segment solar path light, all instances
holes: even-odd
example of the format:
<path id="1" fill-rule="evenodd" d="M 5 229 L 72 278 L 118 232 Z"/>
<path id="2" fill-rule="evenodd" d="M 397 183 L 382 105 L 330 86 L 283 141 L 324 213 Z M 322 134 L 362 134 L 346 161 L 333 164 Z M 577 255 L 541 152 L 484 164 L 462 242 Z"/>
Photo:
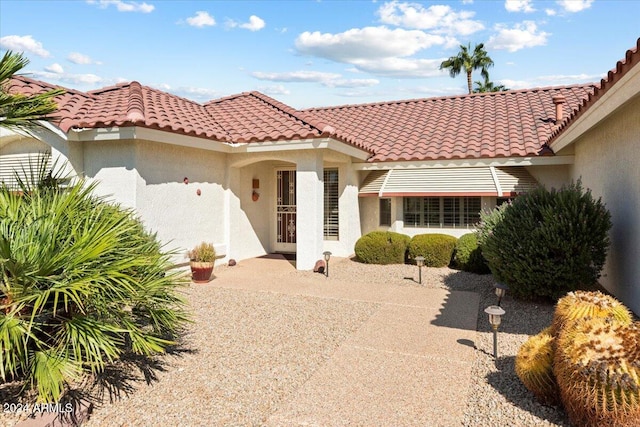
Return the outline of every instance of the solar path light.
<path id="1" fill-rule="evenodd" d="M 493 331 L 493 349 L 494 359 L 498 360 L 497 359 L 497 331 L 499 326 L 501 322 L 501 316 L 505 314 L 505 310 L 498 306 L 489 306 L 484 310 L 489 316 L 489 323 L 491 324 Z"/>
<path id="2" fill-rule="evenodd" d="M 329 275 L 329 264 L 330 256 L 333 254 L 329 251 L 324 251 L 323 254 L 326 266 L 325 267 L 325 276 L 328 277 Z"/>
<path id="3" fill-rule="evenodd" d="M 425 258 L 422 256 L 418 256 L 415 258 L 419 271 L 419 284 L 422 284 L 422 277 L 421 270 L 424 265 Z"/>

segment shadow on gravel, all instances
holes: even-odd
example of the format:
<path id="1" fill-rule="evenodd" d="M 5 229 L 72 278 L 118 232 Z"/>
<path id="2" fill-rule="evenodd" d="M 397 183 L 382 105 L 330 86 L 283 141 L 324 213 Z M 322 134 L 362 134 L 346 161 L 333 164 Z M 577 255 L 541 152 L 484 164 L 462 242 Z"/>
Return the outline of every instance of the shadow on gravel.
<path id="1" fill-rule="evenodd" d="M 94 408 L 100 406 L 107 401 L 112 402 L 132 394 L 143 383 L 148 385 L 158 380 L 158 374 L 171 369 L 171 362 L 168 356 L 181 357 L 185 354 L 198 353 L 195 349 L 187 348 L 182 342 L 167 348 L 164 354 L 153 356 L 142 356 L 129 353 L 121 355 L 119 360 L 106 366 L 104 371 L 71 386 L 64 394 L 58 403 L 60 408 L 64 408 L 70 403 L 75 410 L 71 412 L 61 412 L 57 417 L 59 424 L 54 422 L 54 425 L 66 425 L 75 426 L 80 425 L 87 418 Z M 17 402 L 35 402 L 36 397 L 34 392 L 25 390 L 22 382 L 17 381 L 12 383 L 0 384 L 0 402 L 6 403 Z M 42 414 L 34 413 L 28 418 L 37 418 Z"/>
<path id="2" fill-rule="evenodd" d="M 487 382 L 497 391 L 506 398 L 509 402 L 541 419 L 559 426 L 567 427 L 571 426 L 567 417 L 562 407 L 546 406 L 538 403 L 534 395 L 528 390 L 524 386 L 520 381 L 515 372 L 515 356 L 509 356 L 507 357 L 499 357 L 496 363 L 497 372 L 492 372 L 487 375 Z"/>

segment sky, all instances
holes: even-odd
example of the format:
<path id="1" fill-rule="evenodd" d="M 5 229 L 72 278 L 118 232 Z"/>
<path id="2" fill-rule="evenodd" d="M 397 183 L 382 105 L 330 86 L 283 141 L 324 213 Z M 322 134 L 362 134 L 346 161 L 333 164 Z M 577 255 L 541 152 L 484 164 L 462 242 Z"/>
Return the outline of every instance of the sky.
<path id="1" fill-rule="evenodd" d="M 457 54 L 461 45 L 483 43 L 495 66 L 489 69 L 490 80 L 511 89 L 541 87 L 600 81 L 640 36 L 640 0 L 583 0 L 549 1 L 526 0 L 394 1 L 348 1 L 328 0 L 250 1 L 86 0 L 64 1 L 0 0 L 0 51 L 22 51 L 31 62 L 24 71 L 30 77 L 84 92 L 133 80 L 201 103 L 233 94 L 257 90 L 295 108 L 329 106 L 467 94 L 466 76 L 452 77 L 439 67 L 442 61 Z M 480 73 L 476 72 L 473 80 L 480 80 Z"/>

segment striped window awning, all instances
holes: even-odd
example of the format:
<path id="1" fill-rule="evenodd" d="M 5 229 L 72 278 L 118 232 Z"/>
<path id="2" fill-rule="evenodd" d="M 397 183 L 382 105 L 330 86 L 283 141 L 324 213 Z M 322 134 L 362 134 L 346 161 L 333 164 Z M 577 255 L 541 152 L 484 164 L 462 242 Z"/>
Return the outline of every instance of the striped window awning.
<path id="1" fill-rule="evenodd" d="M 381 170 L 369 172 L 359 191 L 359 196 L 394 197 L 421 196 L 425 197 L 438 196 L 484 196 L 505 197 L 514 196 L 531 190 L 538 186 L 537 182 L 522 166 L 510 167 L 499 167 L 488 166 L 484 167 L 426 168 Z"/>
<path id="2" fill-rule="evenodd" d="M 0 154 L 0 182 L 11 188 L 17 187 L 17 181 L 15 175 L 16 172 L 21 178 L 29 180 L 30 176 L 38 171 L 38 167 L 45 158 L 47 162 L 46 168 L 48 173 L 52 167 L 52 161 L 50 155 L 46 153 L 32 152 L 33 153 L 11 154 Z"/>

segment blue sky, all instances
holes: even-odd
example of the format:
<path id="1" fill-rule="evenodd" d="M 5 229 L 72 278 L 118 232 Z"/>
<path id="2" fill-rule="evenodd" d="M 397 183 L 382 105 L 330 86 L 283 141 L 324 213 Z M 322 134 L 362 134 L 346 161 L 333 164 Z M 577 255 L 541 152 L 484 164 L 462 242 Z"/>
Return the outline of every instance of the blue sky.
<path id="1" fill-rule="evenodd" d="M 452 78 L 438 68 L 441 61 L 456 54 L 460 44 L 483 42 L 496 65 L 488 71 L 493 82 L 515 89 L 598 81 L 635 43 L 640 34 L 640 1 L 627 0 L 511 1 L 462 0 L 458 1 L 306 1 L 216 1 L 118 0 L 60 1 L 0 0 L 0 50 L 23 51 L 31 61 L 27 69 L 32 77 L 71 88 L 90 90 L 132 80 L 201 102 L 239 92 L 258 90 L 296 108 L 461 94 L 467 93 L 465 77 Z M 473 80 L 481 80 L 478 72 Z"/>

